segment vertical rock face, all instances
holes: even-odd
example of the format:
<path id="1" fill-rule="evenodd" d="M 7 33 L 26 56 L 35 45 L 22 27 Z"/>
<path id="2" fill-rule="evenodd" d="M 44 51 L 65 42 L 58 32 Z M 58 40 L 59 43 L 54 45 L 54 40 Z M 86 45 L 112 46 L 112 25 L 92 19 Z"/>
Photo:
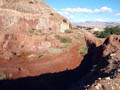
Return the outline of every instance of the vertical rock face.
<path id="1" fill-rule="evenodd" d="M 105 49 L 103 55 L 105 56 L 110 55 L 108 54 L 118 51 L 116 50 L 120 50 L 120 36 L 118 35 L 111 35 L 110 37 L 105 40 L 104 45 Z"/>
<path id="2" fill-rule="evenodd" d="M 65 31 L 65 30 L 70 28 L 70 23 L 66 18 L 66 22 L 64 22 L 65 18 L 57 13 L 56 13 L 54 9 L 50 8 L 43 0 L 0 0 L 0 27 L 3 31 L 4 30 L 11 28 L 14 28 L 12 27 L 16 26 L 17 30 L 22 28 L 23 30 L 23 23 L 24 25 L 24 31 L 26 27 L 26 30 L 30 29 L 34 29 L 41 30 L 44 32 L 45 31 L 51 31 L 49 30 L 56 32 L 61 32 Z"/>

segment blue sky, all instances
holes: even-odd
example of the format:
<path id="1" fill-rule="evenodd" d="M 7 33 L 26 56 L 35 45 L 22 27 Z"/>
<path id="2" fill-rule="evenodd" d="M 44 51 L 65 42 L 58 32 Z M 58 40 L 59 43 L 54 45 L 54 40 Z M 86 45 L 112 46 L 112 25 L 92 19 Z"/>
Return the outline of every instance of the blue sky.
<path id="1" fill-rule="evenodd" d="M 120 22 L 120 0 L 45 0 L 45 2 L 57 11 L 57 12 L 66 17 L 73 22 L 77 22 L 92 21 L 101 21 L 101 22 L 105 21 L 109 22 L 111 21 Z"/>

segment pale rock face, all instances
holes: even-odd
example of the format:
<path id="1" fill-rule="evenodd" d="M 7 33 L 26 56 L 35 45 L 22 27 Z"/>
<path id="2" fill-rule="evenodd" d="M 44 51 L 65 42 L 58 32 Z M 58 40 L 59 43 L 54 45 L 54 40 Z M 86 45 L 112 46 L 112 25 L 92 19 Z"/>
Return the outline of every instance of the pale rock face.
<path id="1" fill-rule="evenodd" d="M 11 14 L 12 15 L 6 16 L 4 18 L 4 24 L 6 28 L 7 28 L 18 23 L 18 18 L 15 16 Z"/>
<path id="2" fill-rule="evenodd" d="M 70 29 L 69 24 L 65 23 L 61 23 L 60 28 L 60 32 L 64 33 L 66 31 L 64 30 Z"/>

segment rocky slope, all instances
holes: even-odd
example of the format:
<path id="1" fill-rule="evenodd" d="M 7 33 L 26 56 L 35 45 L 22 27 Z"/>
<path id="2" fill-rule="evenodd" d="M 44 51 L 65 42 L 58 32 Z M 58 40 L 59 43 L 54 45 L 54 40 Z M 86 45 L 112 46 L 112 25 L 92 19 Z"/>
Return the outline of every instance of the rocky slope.
<path id="1" fill-rule="evenodd" d="M 0 0 L 0 58 L 0 80 L 9 79 L 12 81 L 0 81 L 0 89 L 2 90 L 7 89 L 14 88 L 22 90 L 26 89 L 30 89 L 35 87 L 44 90 L 83 90 L 87 89 L 92 90 L 97 89 L 106 90 L 102 88 L 111 87 L 105 82 L 114 81 L 118 83 L 119 77 L 119 63 L 120 59 L 119 55 L 120 43 L 120 36 L 113 35 L 106 39 L 105 40 L 96 38 L 93 34 L 87 31 L 76 29 L 71 28 L 71 23 L 66 19 L 58 14 L 41 0 Z M 116 84 L 117 85 L 115 89 L 119 89 L 119 84 Z M 116 76 L 116 78 L 112 77 Z M 32 83 L 37 82 L 39 83 Z M 10 79 L 16 79 L 15 80 Z"/>
<path id="2" fill-rule="evenodd" d="M 43 0 L 0 0 L 0 52 L 0 75 L 1 79 L 13 79 L 31 76 L 38 76 L 42 74 L 50 73 L 54 73 L 69 70 L 74 69 L 79 66 L 83 58 L 83 56 L 77 52 L 83 44 L 86 48 L 86 45 L 84 36 L 84 32 L 74 29 L 76 30 L 67 30 L 71 32 L 62 33 L 67 29 L 70 29 L 70 22 L 62 16 L 58 14 L 51 8 L 47 5 L 45 4 Z"/>
<path id="3" fill-rule="evenodd" d="M 91 64 L 91 66 L 89 66 L 90 69 L 89 70 L 79 81 L 78 79 L 78 82 L 72 84 L 72 86 L 70 90 L 119 90 L 120 88 L 120 54 L 119 56 L 120 52 L 119 44 L 120 42 L 119 43 L 120 36 L 118 35 L 112 35 L 104 41 L 104 43 L 97 47 L 96 46 L 93 42 L 94 45 L 93 45 L 88 48 L 92 51 L 89 51 L 88 55 L 83 58 L 90 58 L 88 59 L 84 59 L 89 61 L 86 61 L 89 63 L 86 64 Z M 85 69 L 86 66 L 88 69 L 88 65 L 85 64 L 87 63 L 83 63 Z"/>

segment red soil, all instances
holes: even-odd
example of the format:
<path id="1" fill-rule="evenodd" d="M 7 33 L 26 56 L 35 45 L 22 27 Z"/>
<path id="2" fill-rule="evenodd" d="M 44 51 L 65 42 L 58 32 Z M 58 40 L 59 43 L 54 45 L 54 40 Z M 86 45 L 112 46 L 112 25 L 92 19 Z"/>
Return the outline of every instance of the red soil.
<path id="1" fill-rule="evenodd" d="M 9 61 L 5 60 L 0 60 L 0 72 L 3 72 L 8 74 L 8 79 L 14 79 L 23 77 L 34 76 L 38 76 L 42 74 L 51 73 L 55 73 L 64 71 L 69 70 L 75 69 L 76 68 L 80 65 L 82 60 L 83 60 L 83 57 L 78 54 L 78 49 L 80 48 L 80 44 L 79 46 L 74 46 L 69 52 L 65 52 L 61 54 L 57 55 L 49 56 L 42 57 L 42 58 L 31 61 L 26 58 L 24 58 L 28 55 L 19 57 L 14 57 L 13 60 Z"/>

